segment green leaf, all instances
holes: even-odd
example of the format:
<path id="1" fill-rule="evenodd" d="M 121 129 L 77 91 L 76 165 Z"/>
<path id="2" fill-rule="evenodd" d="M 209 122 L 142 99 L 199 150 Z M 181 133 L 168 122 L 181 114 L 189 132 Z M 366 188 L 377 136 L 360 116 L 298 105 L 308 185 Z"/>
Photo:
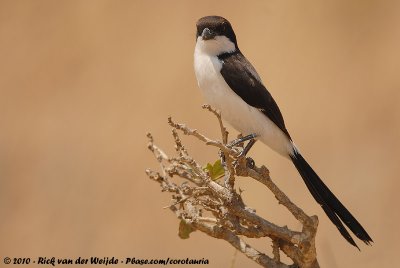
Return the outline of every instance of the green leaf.
<path id="1" fill-rule="evenodd" d="M 203 168 L 206 172 L 207 170 L 212 180 L 216 180 L 224 176 L 224 173 L 225 171 L 220 159 L 219 159 L 215 161 L 213 165 L 209 163 L 204 167 Z"/>
<path id="2" fill-rule="evenodd" d="M 184 220 L 181 220 L 179 226 L 179 230 L 178 234 L 181 239 L 188 239 L 190 237 L 190 233 L 191 233 L 196 230 L 194 229 L 193 229 L 191 225 L 187 224 Z"/>

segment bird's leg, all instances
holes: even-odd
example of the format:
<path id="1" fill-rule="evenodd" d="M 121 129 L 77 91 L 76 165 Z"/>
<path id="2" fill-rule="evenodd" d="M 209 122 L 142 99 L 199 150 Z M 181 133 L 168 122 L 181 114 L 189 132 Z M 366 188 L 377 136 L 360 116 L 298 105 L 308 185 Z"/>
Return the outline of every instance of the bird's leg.
<path id="1" fill-rule="evenodd" d="M 248 135 L 247 135 L 243 137 L 236 139 L 230 142 L 227 146 L 230 148 L 231 148 L 243 142 L 250 140 L 254 140 L 257 136 L 257 134 L 253 133 Z"/>
<path id="2" fill-rule="evenodd" d="M 238 158 L 245 156 L 249 151 L 255 143 L 256 141 L 257 134 L 253 133 L 252 134 L 241 137 L 234 140 L 227 144 L 227 147 L 231 148 L 237 145 L 246 141 L 250 141 L 249 142 L 243 149 L 239 154 L 237 157 Z M 226 169 L 226 161 L 224 152 L 220 151 L 219 154 L 221 161 L 222 166 Z M 247 164 L 250 168 L 254 167 L 254 162 L 255 161 L 250 158 L 248 159 L 247 160 Z M 229 176 L 226 176 L 225 181 L 224 179 L 225 185 L 227 188 L 228 186 L 228 182 Z M 238 161 L 234 161 L 234 163 L 236 162 Z"/>
<path id="3" fill-rule="evenodd" d="M 257 137 L 257 134 L 253 133 L 252 134 L 242 137 L 231 142 L 230 142 L 228 146 L 234 146 L 245 141 L 250 140 L 236 158 L 245 157 L 250 150 L 256 142 L 258 140 L 254 139 Z M 254 166 L 254 160 L 249 157 L 248 159 L 247 157 L 247 166 L 251 168 L 255 167 Z"/>
<path id="4" fill-rule="evenodd" d="M 255 165 L 255 163 L 253 159 L 249 157 L 246 157 L 247 154 L 256 142 L 258 140 L 254 139 L 258 136 L 255 134 L 250 134 L 252 135 L 248 135 L 242 138 L 242 140 L 246 140 L 249 139 L 249 141 L 247 144 L 239 154 L 233 164 L 235 166 L 239 164 L 241 158 L 244 157 L 246 161 L 246 166 L 251 169 L 253 169 Z"/>
<path id="5" fill-rule="evenodd" d="M 247 145 L 246 145 L 242 151 L 238 156 L 238 158 L 245 156 L 246 156 L 249 151 L 255 143 L 257 140 L 253 138 L 254 139 L 251 139 Z"/>

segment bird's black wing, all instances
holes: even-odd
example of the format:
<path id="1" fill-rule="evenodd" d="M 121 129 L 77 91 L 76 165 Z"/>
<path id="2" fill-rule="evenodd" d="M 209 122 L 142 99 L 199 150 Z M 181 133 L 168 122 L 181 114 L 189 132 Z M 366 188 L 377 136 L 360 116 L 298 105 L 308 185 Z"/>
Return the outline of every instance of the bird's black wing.
<path id="1" fill-rule="evenodd" d="M 290 138 L 290 136 L 285 126 L 284 120 L 279 108 L 274 99 L 262 83 L 257 73 L 251 64 L 243 55 L 240 51 L 238 51 L 231 53 L 225 53 L 218 56 L 219 59 L 222 63 L 221 73 L 224 79 L 231 89 L 249 105 L 258 109 L 272 121 Z"/>

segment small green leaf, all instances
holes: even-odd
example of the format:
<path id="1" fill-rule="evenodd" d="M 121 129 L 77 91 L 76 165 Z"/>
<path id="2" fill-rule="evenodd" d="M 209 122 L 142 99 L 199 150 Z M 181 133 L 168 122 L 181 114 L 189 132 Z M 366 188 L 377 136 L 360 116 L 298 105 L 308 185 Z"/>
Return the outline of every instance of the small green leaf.
<path id="1" fill-rule="evenodd" d="M 212 180 L 216 180 L 222 177 L 223 176 L 225 171 L 220 159 L 219 159 L 215 161 L 213 165 L 209 163 L 207 163 L 207 164 L 203 169 L 208 172 Z"/>
<path id="2" fill-rule="evenodd" d="M 188 239 L 190 237 L 190 233 L 196 230 L 194 229 L 193 229 L 191 225 L 187 224 L 184 220 L 181 220 L 179 226 L 179 230 L 178 234 L 181 239 Z"/>
<path id="3" fill-rule="evenodd" d="M 207 164 L 203 169 L 211 173 L 212 173 L 213 167 L 213 165 L 209 163 L 207 163 Z"/>
<path id="4" fill-rule="evenodd" d="M 225 170 L 222 164 L 221 165 L 221 160 L 219 159 L 214 163 L 213 168 L 213 179 L 218 179 L 223 176 L 224 176 Z"/>

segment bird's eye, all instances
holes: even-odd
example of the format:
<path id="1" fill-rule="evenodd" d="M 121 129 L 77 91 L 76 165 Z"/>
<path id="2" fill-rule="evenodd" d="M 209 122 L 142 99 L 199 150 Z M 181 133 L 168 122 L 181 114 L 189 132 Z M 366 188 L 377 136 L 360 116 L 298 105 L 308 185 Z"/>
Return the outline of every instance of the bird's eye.
<path id="1" fill-rule="evenodd" d="M 225 32 L 226 30 L 226 25 L 224 24 L 222 24 L 222 26 L 220 30 L 222 31 L 220 32 Z"/>

